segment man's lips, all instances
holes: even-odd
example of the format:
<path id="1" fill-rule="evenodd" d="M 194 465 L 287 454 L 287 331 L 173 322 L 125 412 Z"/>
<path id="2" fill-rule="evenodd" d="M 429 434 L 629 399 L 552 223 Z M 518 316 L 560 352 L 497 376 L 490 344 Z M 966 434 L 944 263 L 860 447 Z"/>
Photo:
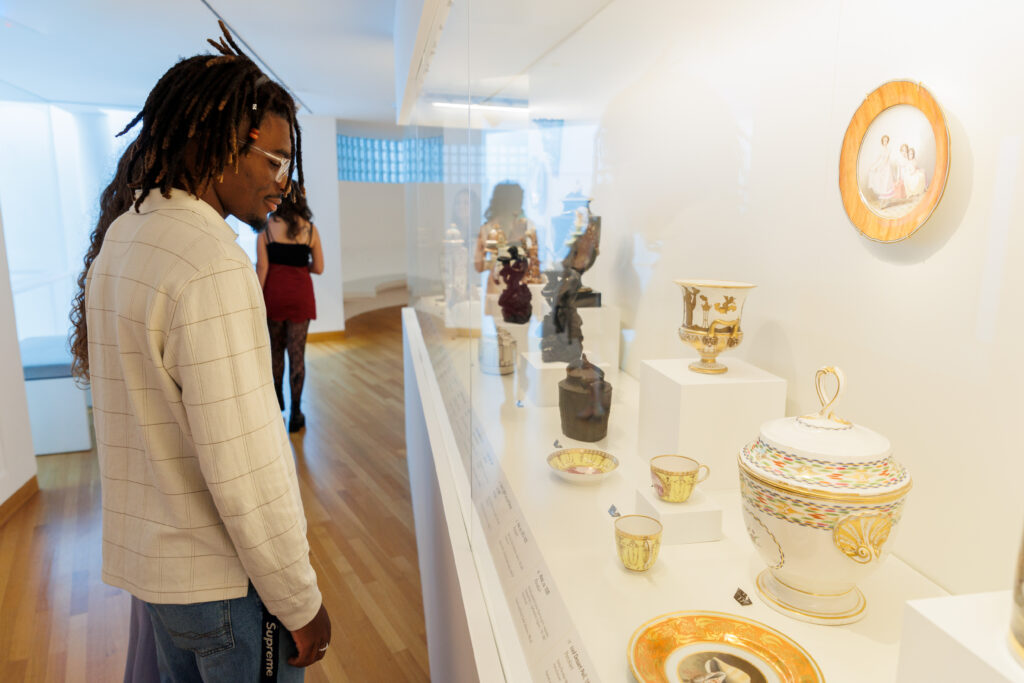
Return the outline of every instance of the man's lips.
<path id="1" fill-rule="evenodd" d="M 271 212 L 275 212 L 280 205 L 282 200 L 280 198 L 272 197 L 268 197 L 264 200 L 271 208 Z"/>

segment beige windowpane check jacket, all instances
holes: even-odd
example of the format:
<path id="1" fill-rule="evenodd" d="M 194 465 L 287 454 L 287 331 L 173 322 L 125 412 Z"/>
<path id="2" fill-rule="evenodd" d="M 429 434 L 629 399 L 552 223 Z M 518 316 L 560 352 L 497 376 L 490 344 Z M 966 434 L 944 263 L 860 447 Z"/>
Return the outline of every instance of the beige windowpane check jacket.
<path id="1" fill-rule="evenodd" d="M 110 226 L 99 254 L 90 269 L 86 286 L 89 355 L 103 502 L 103 580 L 149 602 L 182 604 L 243 597 L 250 579 L 267 608 L 291 631 L 306 625 L 320 609 L 321 597 L 311 562 L 293 457 L 273 387 L 265 309 L 259 282 L 248 257 L 236 242 L 236 234 L 210 205 L 182 191 L 173 191 L 169 199 L 152 190 L 138 211 L 130 210 Z"/>

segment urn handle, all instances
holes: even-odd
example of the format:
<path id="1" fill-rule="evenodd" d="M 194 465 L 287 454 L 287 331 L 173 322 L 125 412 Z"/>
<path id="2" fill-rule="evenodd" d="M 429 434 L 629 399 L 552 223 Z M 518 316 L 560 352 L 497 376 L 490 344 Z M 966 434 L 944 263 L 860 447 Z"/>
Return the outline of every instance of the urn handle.
<path id="1" fill-rule="evenodd" d="M 881 557 L 883 547 L 890 535 L 892 527 L 892 518 L 890 514 L 872 514 L 854 513 L 845 516 L 837 522 L 833 529 L 833 542 L 837 549 L 852 560 L 860 564 L 867 564 Z"/>
<path id="2" fill-rule="evenodd" d="M 833 366 L 826 366 L 817 370 L 815 377 L 816 390 L 821 406 L 817 413 L 800 416 L 797 421 L 810 426 L 827 429 L 847 429 L 852 426 L 850 422 L 839 417 L 832 411 L 833 406 L 837 403 L 843 392 L 846 384 L 845 375 L 840 368 Z M 835 392 L 828 399 L 827 384 L 829 375 L 835 377 L 836 381 Z"/>

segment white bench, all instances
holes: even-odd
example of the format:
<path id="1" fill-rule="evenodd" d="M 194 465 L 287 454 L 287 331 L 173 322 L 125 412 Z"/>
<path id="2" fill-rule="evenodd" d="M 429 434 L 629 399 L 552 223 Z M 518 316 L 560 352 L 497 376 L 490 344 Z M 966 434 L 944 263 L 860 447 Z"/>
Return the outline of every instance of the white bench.
<path id="1" fill-rule="evenodd" d="M 77 386 L 71 375 L 71 355 L 67 346 L 67 338 L 59 336 L 25 338 L 19 342 L 26 388 L 30 423 L 35 455 L 90 450 L 93 446 L 88 415 L 86 391 Z"/>

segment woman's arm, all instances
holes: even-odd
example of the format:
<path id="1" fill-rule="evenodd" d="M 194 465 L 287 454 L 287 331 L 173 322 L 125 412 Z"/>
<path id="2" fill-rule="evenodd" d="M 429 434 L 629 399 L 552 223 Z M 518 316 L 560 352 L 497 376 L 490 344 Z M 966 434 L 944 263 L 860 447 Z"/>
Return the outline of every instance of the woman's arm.
<path id="1" fill-rule="evenodd" d="M 320 237 L 315 225 L 310 224 L 310 228 L 312 232 L 311 244 L 310 244 L 312 255 L 312 262 L 310 265 L 310 271 L 314 274 L 319 274 L 323 273 L 324 267 L 324 259 Z"/>
<path id="2" fill-rule="evenodd" d="M 257 257 L 256 266 L 256 272 L 260 283 L 261 289 L 265 286 L 266 279 L 269 268 L 269 263 L 267 249 L 267 241 L 266 231 L 271 228 L 268 227 L 258 235 L 256 246 Z"/>

